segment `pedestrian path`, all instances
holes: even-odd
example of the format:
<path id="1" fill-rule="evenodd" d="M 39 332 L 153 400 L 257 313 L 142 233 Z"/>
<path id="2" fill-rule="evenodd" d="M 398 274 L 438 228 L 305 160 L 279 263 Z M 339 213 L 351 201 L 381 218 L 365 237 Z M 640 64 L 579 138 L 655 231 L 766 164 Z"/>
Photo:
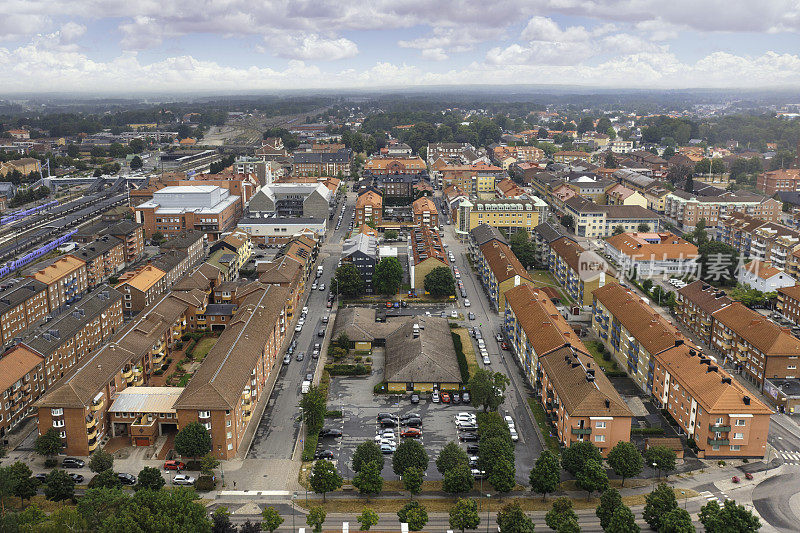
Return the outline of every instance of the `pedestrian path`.
<path id="1" fill-rule="evenodd" d="M 720 490 L 719 492 L 719 496 L 714 494 L 710 491 L 703 491 L 698 494 L 704 498 L 708 501 L 715 501 L 720 504 L 729 499 L 725 492 Z"/>
<path id="2" fill-rule="evenodd" d="M 796 465 L 800 465 L 800 452 L 794 451 L 782 451 L 776 449 L 776 451 L 782 458 L 786 464 Z"/>

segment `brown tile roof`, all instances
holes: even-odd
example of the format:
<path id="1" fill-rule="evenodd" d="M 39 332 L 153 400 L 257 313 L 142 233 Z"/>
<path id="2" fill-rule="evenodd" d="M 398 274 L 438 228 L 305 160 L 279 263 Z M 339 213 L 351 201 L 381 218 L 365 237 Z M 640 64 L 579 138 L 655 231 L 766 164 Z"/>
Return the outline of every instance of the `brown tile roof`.
<path id="1" fill-rule="evenodd" d="M 522 284 L 505 292 L 506 299 L 534 351 L 540 355 L 569 344 L 582 351 L 588 351 L 573 330 L 565 321 L 547 294 L 526 284 Z"/>
<path id="2" fill-rule="evenodd" d="M 437 208 L 433 201 L 427 196 L 423 196 L 412 203 L 412 209 L 415 214 L 421 214 L 427 211 L 431 213 L 437 213 Z"/>
<path id="3" fill-rule="evenodd" d="M 792 299 L 800 301 L 800 285 L 795 285 L 790 287 L 783 287 L 778 289 L 778 292 L 783 294 L 787 296 Z"/>
<path id="4" fill-rule="evenodd" d="M 265 333 L 273 329 L 282 315 L 288 291 L 286 289 L 274 286 L 264 286 L 263 290 L 255 292 L 246 299 L 206 357 L 174 405 L 174 409 L 235 409 L 241 399 L 242 392 L 250 381 L 251 372 L 262 353 L 266 339 Z"/>
<path id="5" fill-rule="evenodd" d="M 686 340 L 684 336 L 667 320 L 635 294 L 617 283 L 609 283 L 593 291 L 593 297 L 603 305 L 615 319 L 620 322 L 645 350 L 653 354 L 675 345 L 676 340 Z"/>
<path id="6" fill-rule="evenodd" d="M 426 167 L 425 162 L 419 157 L 414 156 L 412 157 L 402 158 L 398 157 L 384 158 L 375 157 L 368 160 L 364 165 L 364 170 L 368 171 L 373 170 L 383 170 L 392 163 L 396 162 L 402 165 L 407 169 L 420 170 L 424 170 Z"/>
<path id="7" fill-rule="evenodd" d="M 659 233 L 623 233 L 609 237 L 605 240 L 609 245 L 634 260 L 647 260 L 686 259 L 699 257 L 697 247 L 691 243 L 669 232 Z M 649 242 L 658 238 L 659 243 Z"/>
<path id="8" fill-rule="evenodd" d="M 771 413 L 770 409 L 711 360 L 708 364 L 701 363 L 701 358 L 705 357 L 699 350 L 683 344 L 653 355 L 657 362 L 665 367 L 672 377 L 676 381 L 709 413 Z M 745 404 L 743 399 L 746 395 L 750 397 L 750 405 Z M 717 367 L 715 372 L 711 367 Z"/>
<path id="9" fill-rule="evenodd" d="M 512 251 L 509 246 L 496 240 L 493 240 L 480 247 L 481 252 L 498 283 L 502 282 L 517 276 L 532 282 L 531 277 Z"/>
<path id="10" fill-rule="evenodd" d="M 411 244 L 414 264 L 418 264 L 428 259 L 432 258 L 448 265 L 439 235 L 426 227 L 424 228 L 413 228 L 411 234 Z"/>
<path id="11" fill-rule="evenodd" d="M 0 360 L 0 392 L 5 391 L 28 373 L 33 371 L 36 367 L 44 361 L 43 357 L 29 349 L 25 346 L 20 344 L 3 354 Z"/>
<path id="12" fill-rule="evenodd" d="M 384 380 L 388 382 L 437 383 L 458 383 L 462 381 L 448 321 L 437 317 L 413 317 L 403 321 L 400 326 L 386 337 Z M 414 334 L 414 324 L 420 324 L 423 328 L 415 338 Z"/>
<path id="13" fill-rule="evenodd" d="M 259 281 L 265 284 L 281 284 L 290 283 L 301 275 L 302 269 L 302 265 L 291 257 L 284 256 L 272 262 L 259 264 Z"/>
<path id="14" fill-rule="evenodd" d="M 779 326 L 762 315 L 738 302 L 734 303 L 714 313 L 713 317 L 745 340 L 767 356 L 772 355 L 787 355 L 796 356 L 800 355 L 800 340 L 784 330 Z"/>
<path id="15" fill-rule="evenodd" d="M 585 251 L 579 244 L 567 237 L 562 237 L 550 243 L 550 249 L 564 260 L 573 271 L 579 271 L 579 262 L 580 254 Z"/>
<path id="16" fill-rule="evenodd" d="M 368 205 L 374 208 L 378 208 L 382 207 L 382 199 L 381 195 L 371 190 L 369 190 L 364 193 L 358 196 L 356 203 L 356 208 L 362 208 Z"/>
<path id="17" fill-rule="evenodd" d="M 767 280 L 774 276 L 783 272 L 784 271 L 773 266 L 772 266 L 771 262 L 765 262 L 755 259 L 753 259 L 744 265 L 744 270 L 764 280 Z"/>
<path id="18" fill-rule="evenodd" d="M 48 285 L 61 278 L 79 269 L 86 264 L 84 261 L 72 256 L 63 256 L 51 264 L 29 276 Z"/>
<path id="19" fill-rule="evenodd" d="M 676 292 L 687 301 L 692 303 L 708 314 L 712 314 L 722 308 L 731 304 L 732 300 L 725 295 L 724 291 L 717 290 L 716 288 L 699 280 L 685 286 Z"/>
<path id="20" fill-rule="evenodd" d="M 539 363 L 562 403 L 569 416 L 599 416 L 632 417 L 633 414 L 590 355 L 584 353 L 573 347 L 564 347 L 539 357 Z M 592 369 L 594 376 L 590 376 Z"/>

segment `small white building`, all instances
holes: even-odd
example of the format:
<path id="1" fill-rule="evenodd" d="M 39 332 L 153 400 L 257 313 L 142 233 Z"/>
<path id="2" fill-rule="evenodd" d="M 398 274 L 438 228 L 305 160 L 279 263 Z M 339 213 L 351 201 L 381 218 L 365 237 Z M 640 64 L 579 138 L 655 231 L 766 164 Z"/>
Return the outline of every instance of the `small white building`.
<path id="1" fill-rule="evenodd" d="M 737 275 L 737 281 L 742 284 L 765 293 L 768 292 L 776 291 L 780 288 L 793 286 L 797 283 L 794 279 L 781 269 L 775 267 L 769 262 L 763 262 L 759 260 L 753 260 L 738 269 Z"/>
<path id="2" fill-rule="evenodd" d="M 239 220 L 238 227 L 248 233 L 255 244 L 281 243 L 294 236 L 304 233 L 312 232 L 321 239 L 326 235 L 326 219 L 322 218 L 278 217 L 266 217 L 264 218 L 243 218 Z"/>

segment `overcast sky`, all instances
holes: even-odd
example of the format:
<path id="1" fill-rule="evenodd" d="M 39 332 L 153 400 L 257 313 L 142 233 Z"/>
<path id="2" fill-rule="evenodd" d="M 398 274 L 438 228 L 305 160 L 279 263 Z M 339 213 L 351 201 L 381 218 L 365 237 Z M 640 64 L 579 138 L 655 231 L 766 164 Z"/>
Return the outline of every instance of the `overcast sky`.
<path id="1" fill-rule="evenodd" d="M 479 1 L 415 0 L 127 0 L 1 0 L 0 5 L 0 93 L 25 92 L 243 91 L 306 88 L 394 87 L 421 85 L 510 84 L 546 84 L 644 88 L 739 88 L 800 87 L 800 3 L 795 0 L 501 0 Z"/>

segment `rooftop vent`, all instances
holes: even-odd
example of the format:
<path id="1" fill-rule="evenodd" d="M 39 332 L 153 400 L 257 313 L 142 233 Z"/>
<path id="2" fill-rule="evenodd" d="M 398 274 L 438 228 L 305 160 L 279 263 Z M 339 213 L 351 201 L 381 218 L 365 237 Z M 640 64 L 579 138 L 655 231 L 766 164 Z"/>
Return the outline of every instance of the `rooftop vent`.
<path id="1" fill-rule="evenodd" d="M 684 340 L 682 339 L 677 339 L 676 338 L 674 346 L 679 346 L 684 344 Z"/>
<path id="2" fill-rule="evenodd" d="M 605 405 L 606 408 L 610 408 L 610 401 L 609 399 L 605 399 L 604 401 Z"/>
<path id="3" fill-rule="evenodd" d="M 707 373 L 713 372 L 717 372 L 718 371 L 718 367 L 716 366 L 710 365 L 707 370 Z"/>
<path id="4" fill-rule="evenodd" d="M 743 403 L 746 405 L 750 405 L 750 402 L 751 400 L 749 396 L 744 396 L 743 399 Z"/>
<path id="5" fill-rule="evenodd" d="M 689 350 L 689 355 L 693 357 L 697 355 L 696 350 L 692 349 Z"/>
<path id="6" fill-rule="evenodd" d="M 723 377 L 721 381 L 724 384 L 732 384 L 732 381 L 730 377 Z"/>

